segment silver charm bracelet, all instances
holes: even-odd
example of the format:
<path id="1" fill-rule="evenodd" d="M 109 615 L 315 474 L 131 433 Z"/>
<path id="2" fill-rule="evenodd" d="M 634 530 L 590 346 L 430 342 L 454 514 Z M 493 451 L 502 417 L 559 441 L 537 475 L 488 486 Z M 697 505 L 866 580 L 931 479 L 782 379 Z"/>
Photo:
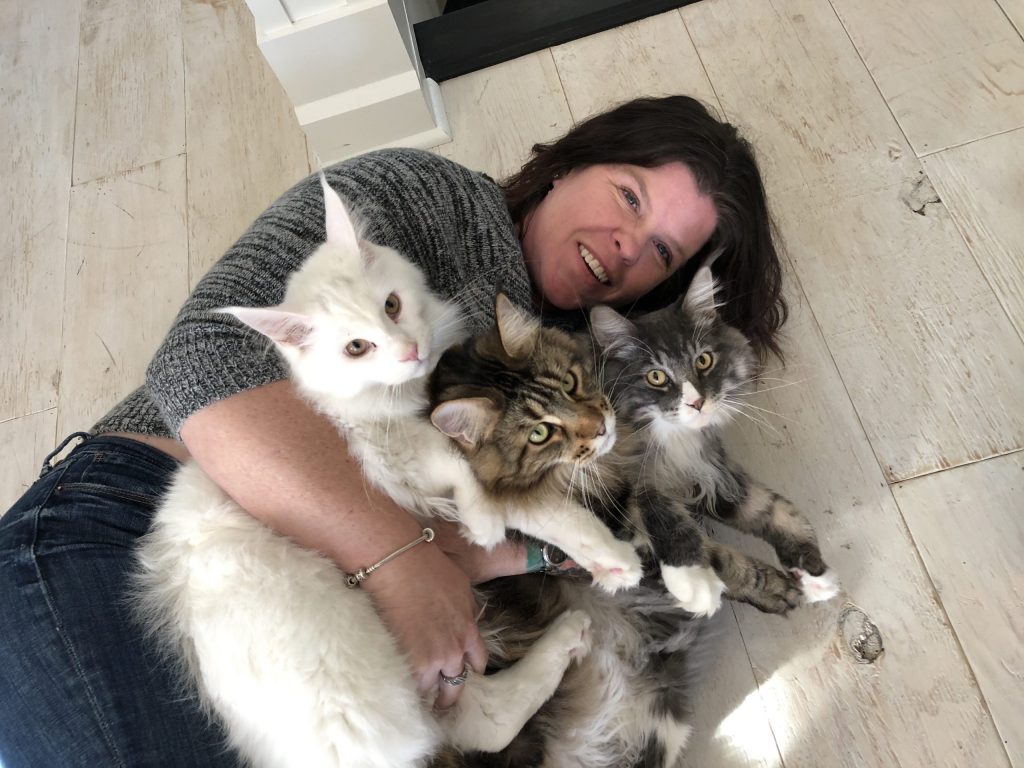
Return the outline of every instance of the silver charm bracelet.
<path id="1" fill-rule="evenodd" d="M 388 562 L 423 542 L 429 542 L 433 541 L 435 534 L 434 530 L 426 526 L 422 531 L 422 535 L 413 541 L 388 555 L 378 562 L 353 574 L 346 576 L 346 585 L 350 588 L 356 588 L 373 572 Z"/>

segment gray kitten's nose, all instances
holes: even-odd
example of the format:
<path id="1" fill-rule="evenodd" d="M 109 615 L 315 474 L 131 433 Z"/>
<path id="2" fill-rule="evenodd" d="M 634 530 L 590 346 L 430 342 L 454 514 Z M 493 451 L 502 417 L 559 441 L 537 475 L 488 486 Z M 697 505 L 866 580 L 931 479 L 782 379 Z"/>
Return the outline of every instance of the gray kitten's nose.
<path id="1" fill-rule="evenodd" d="M 697 399 L 691 402 L 685 403 L 690 407 L 694 409 L 699 412 L 701 409 L 704 402 L 704 397 L 698 397 Z"/>

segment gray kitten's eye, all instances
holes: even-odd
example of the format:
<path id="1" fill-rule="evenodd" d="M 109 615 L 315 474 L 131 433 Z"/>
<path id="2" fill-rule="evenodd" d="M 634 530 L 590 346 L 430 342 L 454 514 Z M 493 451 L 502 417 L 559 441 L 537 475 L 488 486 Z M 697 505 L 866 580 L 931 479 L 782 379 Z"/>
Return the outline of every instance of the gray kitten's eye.
<path id="1" fill-rule="evenodd" d="M 384 304 L 384 308 L 387 315 L 394 320 L 397 320 L 401 310 L 401 301 L 396 293 L 392 292 L 388 296 Z"/>
<path id="2" fill-rule="evenodd" d="M 373 345 L 368 341 L 361 339 L 353 339 L 345 348 L 346 354 L 352 357 L 358 357 L 363 355 L 370 350 Z"/>
<path id="3" fill-rule="evenodd" d="M 572 394 L 576 390 L 578 381 L 576 375 L 569 370 L 562 379 L 561 383 L 561 387 L 564 392 L 568 394 Z"/>
<path id="4" fill-rule="evenodd" d="M 668 378 L 664 370 L 657 369 L 653 369 L 646 374 L 646 380 L 651 386 L 658 387 L 662 387 L 666 385 Z"/>
<path id="5" fill-rule="evenodd" d="M 695 359 L 695 368 L 699 371 L 705 371 L 711 368 L 714 362 L 714 358 L 710 352 L 703 352 Z"/>
<path id="6" fill-rule="evenodd" d="M 529 442 L 536 445 L 541 445 L 549 440 L 553 433 L 553 431 L 548 424 L 541 422 L 536 425 L 529 434 Z"/>

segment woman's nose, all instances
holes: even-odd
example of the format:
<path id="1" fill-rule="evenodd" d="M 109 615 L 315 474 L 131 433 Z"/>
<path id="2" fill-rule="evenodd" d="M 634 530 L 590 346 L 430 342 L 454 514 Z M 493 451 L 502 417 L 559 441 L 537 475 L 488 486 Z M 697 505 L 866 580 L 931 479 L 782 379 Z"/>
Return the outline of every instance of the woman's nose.
<path id="1" fill-rule="evenodd" d="M 631 266 L 638 260 L 640 253 L 640 249 L 635 234 L 634 234 L 623 229 L 616 232 L 613 237 L 616 251 L 618 253 L 621 260 L 626 266 Z"/>

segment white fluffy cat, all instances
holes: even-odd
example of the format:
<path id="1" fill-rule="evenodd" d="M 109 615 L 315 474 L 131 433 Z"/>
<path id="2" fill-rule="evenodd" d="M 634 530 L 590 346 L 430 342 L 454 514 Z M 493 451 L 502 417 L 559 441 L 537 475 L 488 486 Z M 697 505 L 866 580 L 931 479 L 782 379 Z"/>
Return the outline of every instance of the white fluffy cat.
<path id="1" fill-rule="evenodd" d="M 569 610 L 546 631 L 523 661 L 493 676 L 470 675 L 458 705 L 439 718 L 418 695 L 404 657 L 362 590 L 346 588 L 345 575 L 329 560 L 273 532 L 235 504 L 193 461 L 181 467 L 138 551 L 139 610 L 150 631 L 199 689 L 202 703 L 224 720 L 231 743 L 254 765 L 394 768 L 423 765 L 444 741 L 463 749 L 499 751 L 553 692 L 572 658 L 588 652 L 588 616 Z M 274 340 L 305 395 L 341 428 L 369 477 L 402 505 L 425 516 L 455 512 L 487 510 L 486 502 L 464 460 L 419 412 L 425 403 L 424 379 L 446 346 L 461 335 L 455 309 L 431 295 L 420 271 L 393 250 L 361 241 L 341 201 L 324 180 L 327 240 L 290 280 L 283 305 L 272 309 L 233 308 L 226 310 Z M 610 590 L 639 576 L 638 566 L 615 550 L 596 565 L 619 570 L 605 586 Z M 504 537 L 504 522 L 480 515 L 467 519 L 473 540 L 491 544 Z"/>

